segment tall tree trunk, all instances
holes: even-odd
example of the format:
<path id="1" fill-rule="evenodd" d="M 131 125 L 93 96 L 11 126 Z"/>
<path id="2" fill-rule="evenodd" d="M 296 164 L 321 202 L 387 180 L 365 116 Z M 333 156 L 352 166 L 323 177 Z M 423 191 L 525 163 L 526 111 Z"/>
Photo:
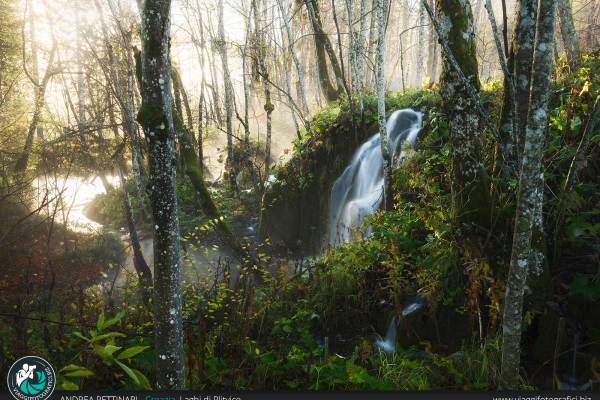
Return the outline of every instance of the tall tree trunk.
<path id="1" fill-rule="evenodd" d="M 567 60 L 572 70 L 577 69 L 580 64 L 580 53 L 579 42 L 577 37 L 577 33 L 575 29 L 571 4 L 570 0 L 557 0 L 560 29 L 561 36 L 567 57 Z"/>
<path id="2" fill-rule="evenodd" d="M 451 149 L 451 192 L 455 222 L 460 225 L 464 224 L 473 236 L 477 236 L 483 228 L 489 226 L 489 210 L 488 185 L 483 169 L 482 160 L 483 130 L 481 125 L 477 102 L 469 93 L 467 86 L 460 78 L 460 76 L 450 63 L 449 56 L 443 48 L 442 52 L 444 60 L 442 73 L 440 78 L 443 107 L 448 119 Z M 479 90 L 478 69 L 473 22 L 470 3 L 460 0 L 436 0 L 440 21 L 452 21 L 446 25 L 445 40 L 464 75 L 472 86 Z"/>
<path id="3" fill-rule="evenodd" d="M 21 155 L 17 160 L 14 169 L 17 172 L 21 172 L 26 170 L 29 162 L 29 158 L 32 150 L 34 138 L 38 125 L 40 121 L 45 101 L 45 92 L 50 79 L 54 75 L 55 71 L 54 61 L 57 51 L 57 45 L 55 42 L 51 48 L 46 70 L 41 82 L 37 82 L 31 81 L 34 85 L 34 90 L 35 94 L 33 114 L 28 128 L 25 145 Z"/>
<path id="4" fill-rule="evenodd" d="M 107 80 L 109 81 L 120 109 L 123 127 L 130 142 L 132 170 L 137 194 L 142 204 L 142 209 L 145 210 L 145 194 L 143 180 L 144 170 L 143 163 L 135 118 L 135 107 L 134 62 L 132 54 L 131 37 L 131 32 L 124 33 L 123 38 L 126 47 L 127 77 L 127 83 L 126 88 L 123 88 L 122 82 L 119 78 L 118 69 L 118 63 L 114 53 L 113 46 L 109 39 L 109 35 L 108 28 L 105 21 L 102 6 L 98 0 L 94 0 L 95 7 L 99 16 L 102 31 L 103 39 L 108 59 L 108 64 Z"/>
<path id="5" fill-rule="evenodd" d="M 298 80 L 297 89 L 297 94 L 300 100 L 300 104 L 302 105 L 302 110 L 304 114 L 302 117 L 304 120 L 308 120 L 309 112 L 304 80 L 304 74 L 299 60 L 296 54 L 294 44 L 294 40 L 288 20 L 288 16 L 283 7 L 283 0 L 276 0 L 284 23 L 288 44 L 289 53 L 293 62 Z"/>
<path id="6" fill-rule="evenodd" d="M 206 87 L 205 59 L 204 54 L 205 49 L 204 26 L 202 15 L 198 4 L 198 26 L 200 37 L 200 48 L 198 52 L 201 74 L 200 94 L 198 108 L 198 135 L 197 139 L 198 151 L 198 165 L 203 175 L 204 175 L 204 170 L 203 131 L 203 125 L 207 116 L 204 115 L 204 109 L 206 105 L 205 91 Z"/>
<path id="7" fill-rule="evenodd" d="M 435 29 L 431 26 L 429 30 L 429 36 L 428 40 L 429 42 L 429 46 L 427 64 L 428 69 L 427 73 L 430 83 L 436 83 L 438 76 L 438 52 L 439 54 L 438 44 L 435 32 Z M 433 5 L 434 0 L 428 0 L 429 4 Z"/>
<path id="8" fill-rule="evenodd" d="M 115 157 L 118 160 L 117 167 L 123 192 L 123 196 L 125 211 L 125 215 L 131 244 L 133 264 L 137 274 L 142 298 L 144 304 L 149 305 L 152 294 L 152 273 L 144 258 L 136 227 L 135 217 L 125 177 L 126 173 L 126 162 L 120 151 Z M 119 131 L 115 118 L 115 111 L 110 92 L 108 92 L 108 109 L 109 121 L 112 127 L 114 138 L 120 138 Z M 100 178 L 107 193 L 113 188 L 107 179 L 104 173 L 100 173 Z"/>
<path id="9" fill-rule="evenodd" d="M 418 19 L 417 24 L 418 24 L 417 33 L 417 56 L 416 60 L 417 64 L 417 77 L 416 82 L 417 88 L 422 87 L 425 68 L 424 62 L 425 58 L 424 53 L 425 55 L 426 39 L 425 41 L 426 32 L 425 28 L 426 20 L 426 13 L 423 4 L 419 3 Z"/>
<path id="10" fill-rule="evenodd" d="M 515 84 L 512 73 L 509 69 L 506 57 L 507 52 L 505 52 L 507 45 L 503 46 L 498 29 L 492 6 L 491 0 L 486 0 L 485 6 L 489 19 L 500 64 L 504 77 L 504 100 L 502 112 L 502 124 L 499 129 L 500 135 L 500 141 L 499 145 L 502 149 L 498 153 L 497 164 L 499 172 L 501 172 L 506 182 L 511 175 L 510 172 L 515 167 L 514 148 L 514 144 L 513 140 L 517 131 L 518 123 L 516 119 L 516 97 Z"/>
<path id="11" fill-rule="evenodd" d="M 143 300 L 145 304 L 149 304 L 152 292 L 152 273 L 144 257 L 136 227 L 135 219 L 131 202 L 124 174 L 124 160 L 121 160 L 119 167 L 119 172 L 123 194 L 126 217 L 133 256 L 134 267 L 138 276 Z"/>
<path id="12" fill-rule="evenodd" d="M 363 109 L 364 105 L 363 98 L 365 91 L 365 79 L 363 74 L 365 62 L 365 45 L 367 26 L 367 19 L 366 15 L 367 11 L 367 0 L 361 0 L 359 12 L 360 14 L 360 20 L 358 37 L 357 44 L 357 62 L 358 90 L 360 94 L 360 100 L 361 116 L 362 118 Z"/>
<path id="13" fill-rule="evenodd" d="M 509 68 L 511 68 L 516 82 L 515 88 L 516 106 L 516 117 L 518 124 L 516 136 L 513 140 L 518 146 L 517 155 L 517 159 L 520 160 L 523 151 L 526 127 L 528 118 L 529 102 L 529 97 L 535 38 L 535 28 L 537 15 L 536 0 L 519 0 L 516 9 L 517 10 L 515 31 L 512 44 L 512 61 L 509 57 Z"/>
<path id="14" fill-rule="evenodd" d="M 236 182 L 237 162 L 233 146 L 233 89 L 229 70 L 228 61 L 227 48 L 225 36 L 223 16 L 224 9 L 223 0 L 219 0 L 218 5 L 218 37 L 217 42 L 222 65 L 223 75 L 226 118 L 227 150 L 227 154 L 226 171 L 231 190 L 236 190 Z"/>
<path id="15" fill-rule="evenodd" d="M 52 47 L 44 76 L 40 82 L 39 75 L 38 48 L 37 44 L 35 18 L 33 7 L 31 5 L 28 21 L 30 33 L 31 67 L 31 71 L 29 73 L 26 65 L 25 42 L 25 34 L 22 30 L 23 62 L 24 71 L 33 85 L 34 93 L 34 108 L 31 120 L 28 128 L 25 145 L 22 153 L 15 163 L 14 171 L 21 172 L 27 169 L 30 155 L 33 146 L 34 136 L 38 132 L 43 130 L 38 128 L 38 124 L 41 118 L 41 115 L 45 100 L 45 93 L 46 87 L 53 72 L 54 65 L 53 65 L 57 50 L 57 45 L 54 41 Z"/>
<path id="16" fill-rule="evenodd" d="M 542 225 L 542 221 L 534 221 L 541 218 L 541 210 L 543 203 L 544 184 L 541 167 L 544 144 L 544 134 L 548 119 L 549 88 L 552 69 L 556 0 L 539 0 L 539 6 L 529 108 L 521 173 L 519 181 L 519 189 L 509 275 L 507 281 L 503 314 L 503 336 L 500 387 L 504 389 L 518 389 L 520 382 L 520 369 L 521 337 L 523 310 L 523 300 L 528 271 L 531 266 L 531 252 L 533 231 L 536 224 Z"/>
<path id="17" fill-rule="evenodd" d="M 346 11 L 348 23 L 349 41 L 349 47 L 348 54 L 352 92 L 360 95 L 359 88 L 360 90 L 357 62 L 358 64 L 359 57 L 358 48 L 356 44 L 357 39 L 354 27 L 354 0 L 345 0 Z"/>
<path id="18" fill-rule="evenodd" d="M 366 49 L 366 59 L 371 62 L 376 63 L 377 41 L 377 14 L 378 0 L 371 0 L 371 9 L 369 25 L 369 35 L 367 40 Z M 376 86 L 377 72 L 375 66 L 375 70 L 369 67 L 365 74 L 366 76 L 366 84 L 369 89 L 371 89 Z M 367 63 L 368 66 L 372 64 Z"/>
<path id="19" fill-rule="evenodd" d="M 598 39 L 597 34 L 595 34 L 597 27 L 598 12 L 600 11 L 600 3 L 596 1 L 590 3 L 587 8 L 587 27 L 585 31 L 584 42 L 584 46 L 590 51 L 596 49 L 598 44 Z"/>
<path id="20" fill-rule="evenodd" d="M 155 226 L 154 233 L 154 319 L 156 362 L 156 387 L 163 390 L 176 389 L 183 389 L 185 384 L 181 288 L 180 241 L 177 198 L 176 193 L 175 146 L 175 133 L 172 115 L 171 80 L 169 49 L 170 19 L 171 0 L 145 0 L 141 12 L 141 30 L 142 52 L 141 72 L 142 102 L 138 118 L 149 144 L 149 190 Z"/>
<path id="21" fill-rule="evenodd" d="M 252 9 L 251 4 L 246 18 L 245 31 L 245 38 L 244 45 L 241 52 L 242 62 L 242 79 L 244 102 L 244 114 L 243 118 L 244 136 L 244 140 L 246 148 L 246 157 L 250 157 L 250 129 L 249 120 L 250 86 L 248 82 L 248 75 L 249 71 L 248 66 L 248 51 L 250 43 L 251 29 L 251 17 Z"/>
<path id="22" fill-rule="evenodd" d="M 82 36 L 83 34 L 79 16 L 79 9 L 76 5 L 76 12 L 75 17 L 77 21 L 76 28 L 77 34 L 76 32 L 77 70 L 77 115 L 76 119 L 79 137 L 85 146 L 86 124 L 86 108 L 85 110 L 86 97 L 85 72 L 83 58 L 83 43 Z"/>
<path id="23" fill-rule="evenodd" d="M 392 158 L 388 143 L 388 138 L 386 126 L 385 91 L 385 76 L 384 72 L 385 56 L 385 0 L 377 0 L 376 7 L 378 40 L 377 41 L 377 87 L 378 109 L 378 117 L 380 144 L 383 162 L 383 175 L 384 179 L 383 192 L 383 202 L 385 210 L 391 210 L 393 207 L 393 201 L 391 181 Z"/>
<path id="24" fill-rule="evenodd" d="M 131 144 L 132 166 L 132 170 L 138 196 L 142 205 L 142 209 L 146 210 L 145 202 L 144 179 L 145 172 L 144 161 L 142 155 L 142 147 L 140 141 L 138 127 L 135 118 L 135 102 L 136 98 L 135 87 L 135 64 L 133 55 L 132 38 L 132 32 L 131 30 L 126 33 L 124 39 L 126 48 L 127 62 L 127 86 L 126 101 L 127 107 L 121 107 L 122 119 Z"/>
<path id="25" fill-rule="evenodd" d="M 410 22 L 410 5 L 409 0 L 405 0 L 400 4 L 402 4 L 401 15 L 401 19 L 402 33 L 399 38 L 400 52 L 401 73 L 402 89 L 404 90 L 411 85 L 406 83 L 410 78 L 411 68 L 410 70 L 411 65 L 410 61 L 405 63 L 405 54 L 407 53 L 407 49 L 410 49 L 410 34 L 412 30 L 408 30 Z"/>
<path id="26" fill-rule="evenodd" d="M 264 110 L 265 110 L 267 118 L 265 148 L 265 158 L 264 162 L 265 174 L 265 178 L 269 176 L 271 157 L 272 121 L 272 113 L 274 109 L 274 105 L 271 101 L 271 96 L 269 79 L 269 73 L 266 66 L 266 44 L 264 38 L 264 33 L 262 30 L 258 13 L 258 7 L 257 2 L 261 0 L 252 0 L 252 4 L 255 21 L 255 37 L 257 49 L 257 60 L 263 85 L 263 90 L 265 98 Z M 266 7 L 263 3 L 262 7 L 263 15 L 265 14 Z"/>
<path id="27" fill-rule="evenodd" d="M 313 30 L 314 40 L 316 49 L 317 61 L 317 65 L 319 73 L 319 78 L 322 90 L 328 101 L 333 101 L 337 99 L 342 91 L 342 85 L 339 83 L 344 81 L 343 74 L 332 46 L 328 35 L 324 32 L 322 22 L 320 16 L 317 0 L 305 0 L 305 2 Z M 327 63 L 328 58 L 334 73 L 332 84 Z"/>

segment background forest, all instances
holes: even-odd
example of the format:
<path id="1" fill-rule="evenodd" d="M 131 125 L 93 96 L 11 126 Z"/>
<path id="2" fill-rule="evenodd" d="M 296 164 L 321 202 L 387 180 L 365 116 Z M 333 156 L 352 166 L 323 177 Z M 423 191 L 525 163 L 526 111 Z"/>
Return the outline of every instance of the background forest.
<path id="1" fill-rule="evenodd" d="M 417 390 L 533 389 L 598 390 L 600 385 L 600 63 L 599 43 L 600 1 L 594 0 L 85 0 L 0 0 L 0 375 L 20 356 L 40 355 L 58 370 L 58 389 Z"/>

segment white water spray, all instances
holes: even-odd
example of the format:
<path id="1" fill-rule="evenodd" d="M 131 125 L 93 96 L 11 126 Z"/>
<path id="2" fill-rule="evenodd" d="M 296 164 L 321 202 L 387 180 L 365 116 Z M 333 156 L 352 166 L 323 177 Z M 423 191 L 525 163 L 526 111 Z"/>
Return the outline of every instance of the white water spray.
<path id="1" fill-rule="evenodd" d="M 374 214 L 382 202 L 383 184 L 383 166 L 379 134 L 378 132 L 356 150 L 349 164 L 333 184 L 330 200 L 329 227 L 329 242 L 334 245 L 352 240 L 353 230 L 361 225 L 365 217 Z M 399 152 L 401 145 L 413 146 L 422 127 L 422 113 L 409 109 L 393 111 L 386 123 L 390 152 L 396 160 L 401 160 L 405 154 L 404 150 Z"/>

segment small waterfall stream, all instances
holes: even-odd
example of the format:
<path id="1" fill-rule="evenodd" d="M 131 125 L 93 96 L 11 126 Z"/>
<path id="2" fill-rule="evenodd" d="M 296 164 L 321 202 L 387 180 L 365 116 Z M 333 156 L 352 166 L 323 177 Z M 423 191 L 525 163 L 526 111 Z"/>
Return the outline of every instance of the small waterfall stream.
<path id="1" fill-rule="evenodd" d="M 329 243 L 334 245 L 350 241 L 356 228 L 360 227 L 365 217 L 374 214 L 382 202 L 383 182 L 383 170 L 379 133 L 377 133 L 357 149 L 347 167 L 334 183 L 330 198 L 329 227 Z M 422 127 L 422 113 L 409 109 L 403 109 L 393 112 L 389 117 L 386 124 L 390 151 L 394 158 L 393 165 L 404 157 L 405 153 L 401 148 L 401 144 L 413 146 Z"/>
<path id="2" fill-rule="evenodd" d="M 424 307 L 426 305 L 426 301 L 422 298 L 418 297 L 416 299 L 403 309 L 399 316 L 394 316 L 390 322 L 385 338 L 380 338 L 375 342 L 375 346 L 382 351 L 388 353 L 394 353 L 396 350 L 396 345 L 397 331 L 398 327 L 403 320 L 410 315 Z"/>

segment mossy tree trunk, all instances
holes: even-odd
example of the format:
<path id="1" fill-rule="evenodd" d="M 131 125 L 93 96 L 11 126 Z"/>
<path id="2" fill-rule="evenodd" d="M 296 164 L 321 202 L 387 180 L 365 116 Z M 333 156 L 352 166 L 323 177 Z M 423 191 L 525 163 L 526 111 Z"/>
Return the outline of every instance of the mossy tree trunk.
<path id="1" fill-rule="evenodd" d="M 489 226 L 490 205 L 488 191 L 488 180 L 483 169 L 482 159 L 483 131 L 476 100 L 470 95 L 467 87 L 451 64 L 445 50 L 443 50 L 443 67 L 440 80 L 444 111 L 448 119 L 451 150 L 451 193 L 454 217 L 457 225 L 464 225 L 468 234 L 478 235 Z M 473 87 L 479 90 L 478 65 L 476 55 L 474 28 L 470 2 L 462 0 L 436 0 L 441 29 L 449 48 L 463 73 Z"/>
<path id="2" fill-rule="evenodd" d="M 548 119 L 549 88 L 552 68 L 556 0 L 540 0 L 538 14 L 530 94 L 530 101 L 520 179 L 509 275 L 507 281 L 503 314 L 503 336 L 500 384 L 502 389 L 518 389 L 520 384 L 520 362 L 524 291 L 529 271 L 537 273 L 532 255 L 532 239 L 535 240 L 536 226 L 542 226 L 541 209 L 543 204 L 544 182 L 542 172 L 542 161 L 544 146 L 544 134 Z"/>
<path id="3" fill-rule="evenodd" d="M 183 389 L 185 384 L 181 288 L 180 241 L 178 210 L 176 190 L 175 133 L 172 116 L 171 80 L 169 48 L 170 20 L 170 0 L 146 0 L 141 10 L 141 39 L 142 43 L 141 66 L 141 87 L 142 103 L 138 115 L 138 120 L 143 128 L 149 147 L 149 181 L 148 188 L 154 222 L 154 321 L 156 364 L 156 383 L 158 389 Z"/>
<path id="4" fill-rule="evenodd" d="M 323 92 L 328 101 L 333 101 L 337 99 L 342 92 L 343 86 L 341 83 L 344 79 L 342 71 L 328 36 L 324 31 L 317 0 L 305 0 L 305 2 L 313 30 L 315 46 L 316 48 L 317 64 L 320 84 Z M 333 83 L 330 76 L 327 61 L 328 59 L 334 72 Z"/>

